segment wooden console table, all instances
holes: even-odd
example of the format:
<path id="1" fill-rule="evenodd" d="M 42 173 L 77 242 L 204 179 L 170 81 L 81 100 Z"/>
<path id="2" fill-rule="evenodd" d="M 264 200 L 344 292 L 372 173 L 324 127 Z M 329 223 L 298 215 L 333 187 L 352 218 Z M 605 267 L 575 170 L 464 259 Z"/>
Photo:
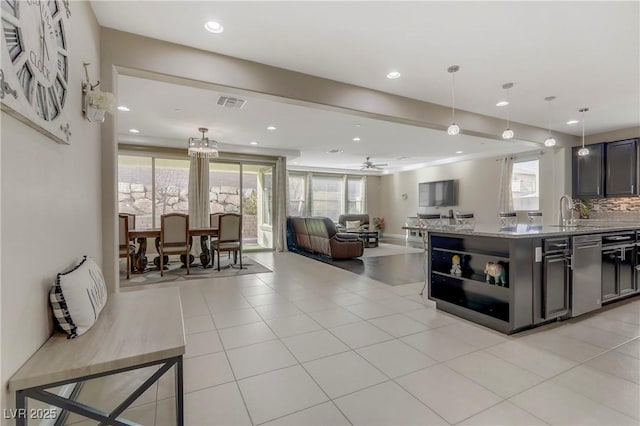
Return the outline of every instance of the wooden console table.
<path id="1" fill-rule="evenodd" d="M 9 381 L 9 391 L 16 391 L 16 425 L 27 425 L 30 415 L 27 405 L 28 397 L 109 425 L 131 425 L 129 421 L 120 417 L 121 413 L 166 372 L 175 365 L 176 387 L 176 425 L 184 425 L 183 390 L 183 355 L 185 351 L 185 337 L 179 288 L 165 288 L 139 291 L 132 291 L 110 294 L 108 302 L 94 326 L 84 334 L 74 339 L 67 339 L 66 334 L 56 333 L 21 367 Z M 63 385 L 147 367 L 156 365 L 161 367 L 110 413 L 52 393 L 48 389 Z"/>

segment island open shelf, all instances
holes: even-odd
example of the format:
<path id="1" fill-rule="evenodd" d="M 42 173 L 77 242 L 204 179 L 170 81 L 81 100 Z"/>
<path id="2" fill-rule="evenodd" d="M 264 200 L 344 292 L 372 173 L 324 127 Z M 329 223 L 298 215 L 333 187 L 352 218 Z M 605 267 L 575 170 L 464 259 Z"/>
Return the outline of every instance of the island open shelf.
<path id="1" fill-rule="evenodd" d="M 459 235 L 435 232 L 429 232 L 429 297 L 436 302 L 437 308 L 454 314 L 505 333 L 511 333 L 532 326 L 533 322 L 532 303 L 532 268 L 533 244 L 531 239 L 508 239 L 469 235 Z M 459 268 L 454 268 L 453 263 L 459 263 Z"/>

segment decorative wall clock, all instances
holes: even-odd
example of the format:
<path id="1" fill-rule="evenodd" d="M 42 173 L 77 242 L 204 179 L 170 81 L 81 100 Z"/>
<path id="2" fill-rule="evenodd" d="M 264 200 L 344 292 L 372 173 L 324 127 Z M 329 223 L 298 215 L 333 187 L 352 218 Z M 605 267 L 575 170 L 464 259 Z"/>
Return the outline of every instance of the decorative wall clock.
<path id="1" fill-rule="evenodd" d="M 0 79 L 0 98 L 2 110 L 52 138 L 59 143 L 69 144 L 71 133 L 66 115 L 69 91 L 69 58 L 68 33 L 70 13 L 69 0 L 1 0 L 2 20 L 2 35 Z"/>

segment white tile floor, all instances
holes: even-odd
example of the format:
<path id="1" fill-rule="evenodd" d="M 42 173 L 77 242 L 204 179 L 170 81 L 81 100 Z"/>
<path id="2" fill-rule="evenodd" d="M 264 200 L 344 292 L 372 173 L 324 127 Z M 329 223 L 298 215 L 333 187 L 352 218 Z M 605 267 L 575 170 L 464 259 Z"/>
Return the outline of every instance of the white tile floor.
<path id="1" fill-rule="evenodd" d="M 181 284 L 187 343 L 185 361 L 185 420 L 188 425 L 416 425 L 439 424 L 484 425 L 591 424 L 640 424 L 640 297 L 585 318 L 578 318 L 509 337 L 435 310 L 433 303 L 418 296 L 422 283 L 393 287 L 298 255 L 286 253 L 260 253 L 254 257 L 274 270 L 271 274 L 230 277 L 214 281 L 198 280 Z M 133 420 L 146 425 L 174 424 L 173 375 L 169 375 L 146 393 L 126 414 Z M 109 406 L 117 403 L 117 395 L 135 384 L 136 377 L 118 382 L 97 382 L 85 388 L 87 399 L 94 393 Z M 81 420 L 74 416 L 68 422 Z"/>

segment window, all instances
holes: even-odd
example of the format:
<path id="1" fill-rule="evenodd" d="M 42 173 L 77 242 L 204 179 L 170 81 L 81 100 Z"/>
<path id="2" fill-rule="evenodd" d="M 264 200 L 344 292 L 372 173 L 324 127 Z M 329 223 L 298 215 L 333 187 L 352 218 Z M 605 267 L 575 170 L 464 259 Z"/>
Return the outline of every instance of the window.
<path id="1" fill-rule="evenodd" d="M 189 214 L 188 199 L 189 168 L 190 164 L 189 160 L 161 159 L 156 157 L 154 170 L 155 172 L 155 226 L 160 226 L 160 217 L 165 214 L 172 213 L 176 213 Z"/>
<path id="2" fill-rule="evenodd" d="M 318 216 L 329 217 L 336 222 L 340 214 L 347 213 L 366 213 L 365 196 L 365 177 L 339 174 L 315 174 L 311 172 L 288 172 L 288 195 L 289 201 L 288 216 Z"/>
<path id="3" fill-rule="evenodd" d="M 173 159 L 118 155 L 118 188 L 119 212 L 136 214 L 136 228 L 143 228 L 160 227 L 160 215 L 174 212 L 188 214 L 188 193 L 189 161 Z"/>
<path id="4" fill-rule="evenodd" d="M 362 178 L 351 178 L 351 177 L 347 179 L 347 213 L 354 214 L 364 213 L 363 209 L 364 189 L 364 183 Z"/>
<path id="5" fill-rule="evenodd" d="M 289 174 L 288 181 L 289 198 L 288 215 L 291 216 L 304 216 L 306 208 L 305 204 L 306 184 L 306 175 L 299 175 Z"/>
<path id="6" fill-rule="evenodd" d="M 118 158 L 118 190 L 119 212 L 124 213 L 136 214 L 136 228 L 148 228 L 153 227 L 153 197 L 152 182 L 153 171 L 152 158 L 148 157 L 127 156 L 121 155 Z"/>
<path id="7" fill-rule="evenodd" d="M 529 160 L 514 162 L 512 174 L 512 188 L 513 206 L 515 210 L 539 210 L 539 159 Z"/>
<path id="8" fill-rule="evenodd" d="M 313 176 L 311 183 L 311 192 L 312 216 L 319 216 L 328 217 L 337 222 L 339 216 L 343 211 L 342 206 L 344 190 L 343 177 Z"/>

